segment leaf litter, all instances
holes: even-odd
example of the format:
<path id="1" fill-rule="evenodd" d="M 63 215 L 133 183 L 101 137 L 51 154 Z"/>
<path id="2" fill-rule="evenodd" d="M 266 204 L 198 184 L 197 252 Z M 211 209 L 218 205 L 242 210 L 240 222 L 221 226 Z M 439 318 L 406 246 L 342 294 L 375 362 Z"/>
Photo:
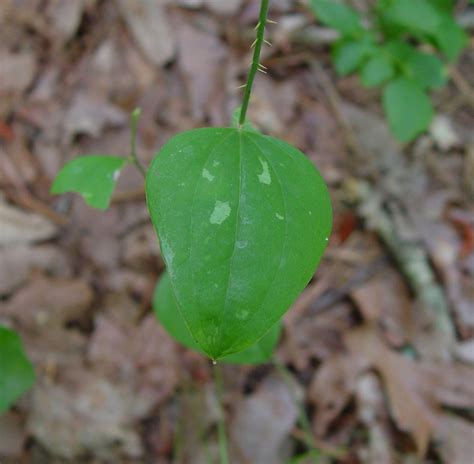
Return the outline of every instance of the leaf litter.
<path id="1" fill-rule="evenodd" d="M 139 129 L 139 155 L 145 162 L 176 132 L 208 124 L 227 125 L 241 94 L 235 89 L 243 83 L 257 11 L 255 2 L 196 0 L 134 2 L 129 0 L 105 1 L 7 0 L 0 10 L 0 190 L 0 322 L 18 330 L 37 369 L 38 383 L 9 414 L 0 418 L 0 462 L 64 462 L 206 462 L 217 455 L 216 402 L 208 365 L 202 357 L 176 345 L 151 317 L 151 297 L 163 264 L 146 216 L 139 176 L 125 171 L 119 180 L 120 193 L 107 213 L 90 212 L 78 199 L 48 197 L 50 182 L 60 165 L 79 154 L 128 154 L 128 113 L 139 105 L 144 113 Z M 439 90 L 439 114 L 428 133 L 411 147 L 401 147 L 392 140 L 371 94 L 352 80 L 330 77 L 339 99 L 331 101 L 309 59 L 324 63 L 328 56 L 321 44 L 335 40 L 327 31 L 315 31 L 294 1 L 274 2 L 272 17 L 280 22 L 270 33 L 291 24 L 291 32 L 275 40 L 263 59 L 269 74 L 259 76 L 249 116 L 258 128 L 297 145 L 315 161 L 329 183 L 338 225 L 320 269 L 287 318 L 278 356 L 294 374 L 323 462 L 382 464 L 386 462 L 433 462 L 466 464 L 472 460 L 474 377 L 473 280 L 472 131 L 474 113 L 462 95 L 452 104 L 454 88 Z M 280 462 L 303 449 L 294 399 L 271 365 L 253 368 L 232 366 L 226 377 L 225 411 L 234 462 Z M 433 333 L 435 308 L 425 289 L 434 287 L 445 303 L 443 317 L 454 327 L 450 344 Z M 408 244 L 423 255 L 422 266 L 431 283 L 414 281 L 397 252 Z M 473 87 L 472 48 L 461 57 L 460 66 Z M 354 197 L 354 188 L 369 179 L 374 201 Z M 364 162 L 354 164 L 353 143 L 359 143 Z M 357 134 L 352 143 L 340 115 Z"/>

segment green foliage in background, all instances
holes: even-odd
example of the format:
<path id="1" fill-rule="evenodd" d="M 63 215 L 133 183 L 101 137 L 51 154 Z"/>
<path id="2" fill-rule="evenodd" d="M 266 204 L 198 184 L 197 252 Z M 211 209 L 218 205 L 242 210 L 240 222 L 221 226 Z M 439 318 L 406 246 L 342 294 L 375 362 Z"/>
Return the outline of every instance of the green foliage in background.
<path id="1" fill-rule="evenodd" d="M 0 413 L 5 411 L 24 393 L 33 385 L 35 378 L 34 368 L 25 353 L 19 336 L 12 330 L 6 327 L 0 326 Z"/>
<path id="2" fill-rule="evenodd" d="M 429 97 L 429 91 L 443 86 L 447 79 L 447 63 L 456 60 L 467 43 L 467 36 L 453 18 L 453 2 L 449 0 L 380 0 L 366 18 L 357 11 L 337 0 L 311 0 L 311 5 L 318 20 L 340 32 L 342 37 L 333 45 L 332 55 L 336 71 L 343 76 L 357 72 L 363 85 L 367 87 L 383 86 L 383 107 L 390 127 L 393 133 L 402 142 L 411 141 L 428 128 L 433 115 L 432 103 Z"/>

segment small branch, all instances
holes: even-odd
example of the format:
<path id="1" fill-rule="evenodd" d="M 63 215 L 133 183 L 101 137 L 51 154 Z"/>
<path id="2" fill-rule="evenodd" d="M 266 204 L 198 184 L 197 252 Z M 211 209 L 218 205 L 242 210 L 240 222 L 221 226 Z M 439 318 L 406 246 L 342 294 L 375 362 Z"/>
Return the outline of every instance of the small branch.
<path id="1" fill-rule="evenodd" d="M 449 69 L 449 73 L 454 83 L 463 96 L 470 104 L 474 106 L 474 90 L 471 86 L 469 82 L 464 78 L 457 68 L 453 66 Z"/>
<path id="2" fill-rule="evenodd" d="M 144 167 L 138 158 L 136 150 L 136 140 L 137 136 L 138 122 L 141 112 L 140 108 L 136 108 L 132 113 L 130 122 L 131 126 L 131 134 L 130 157 L 130 162 L 135 165 L 144 178 L 146 177 L 146 171 Z"/>
<path id="3" fill-rule="evenodd" d="M 239 126 L 242 127 L 245 122 L 246 115 L 249 103 L 254 80 L 256 74 L 259 69 L 261 49 L 265 41 L 264 37 L 269 5 L 269 0 L 262 0 L 257 28 L 257 37 L 253 45 L 255 47 L 253 57 L 252 64 L 249 72 L 244 94 L 239 120 Z"/>
<path id="4" fill-rule="evenodd" d="M 425 311 L 428 319 L 434 321 L 431 339 L 435 342 L 429 354 L 432 358 L 445 360 L 450 359 L 456 342 L 455 327 L 451 318 L 448 299 L 442 287 L 438 284 L 436 275 L 430 263 L 428 255 L 416 236 L 409 237 L 411 224 L 409 219 L 397 205 L 397 201 L 387 203 L 381 194 L 376 191 L 369 183 L 352 179 L 346 181 L 346 188 L 349 197 L 357 201 L 359 215 L 367 222 L 367 227 L 378 234 L 394 258 L 412 290 L 422 311 Z"/>
<path id="5" fill-rule="evenodd" d="M 221 464 L 229 464 L 228 449 L 227 443 L 227 439 L 225 427 L 225 417 L 223 409 L 222 392 L 223 388 L 222 375 L 220 365 L 213 362 L 213 369 L 215 385 L 219 407 L 218 431 L 219 447 L 219 451 Z"/>

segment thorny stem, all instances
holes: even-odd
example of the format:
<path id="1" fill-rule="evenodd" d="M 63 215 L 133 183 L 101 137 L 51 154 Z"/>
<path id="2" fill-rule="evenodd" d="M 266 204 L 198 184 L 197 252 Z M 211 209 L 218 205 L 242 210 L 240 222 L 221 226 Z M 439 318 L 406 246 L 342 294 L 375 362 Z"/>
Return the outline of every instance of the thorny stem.
<path id="1" fill-rule="evenodd" d="M 262 46 L 265 41 L 264 36 L 269 5 L 269 0 L 262 0 L 259 17 L 259 21 L 257 25 L 257 36 L 254 45 L 254 51 L 252 63 L 245 88 L 241 109 L 239 120 L 239 126 L 241 127 L 244 125 L 253 84 L 255 77 L 260 65 L 260 57 Z"/>
<path id="2" fill-rule="evenodd" d="M 272 360 L 274 365 L 278 371 L 283 380 L 287 385 L 293 400 L 297 406 L 299 417 L 298 419 L 305 437 L 306 444 L 310 447 L 312 452 L 317 452 L 317 448 L 313 436 L 309 419 L 303 406 L 298 399 L 295 389 L 294 381 L 292 375 L 285 365 L 275 356 Z M 317 464 L 320 462 L 317 454 L 311 453 L 313 463 Z"/>
<path id="3" fill-rule="evenodd" d="M 219 408 L 218 430 L 219 450 L 221 464 L 229 464 L 228 449 L 227 443 L 227 439 L 225 427 L 225 418 L 223 409 L 222 392 L 223 388 L 221 367 L 217 363 L 213 362 L 213 368 L 215 385 Z"/>
<path id="4" fill-rule="evenodd" d="M 136 108 L 131 114 L 131 118 L 130 122 L 131 126 L 131 133 L 130 156 L 130 162 L 135 165 L 144 178 L 146 177 L 146 172 L 144 167 L 138 158 L 136 150 L 136 143 L 138 126 L 138 122 L 141 112 L 140 108 Z"/>

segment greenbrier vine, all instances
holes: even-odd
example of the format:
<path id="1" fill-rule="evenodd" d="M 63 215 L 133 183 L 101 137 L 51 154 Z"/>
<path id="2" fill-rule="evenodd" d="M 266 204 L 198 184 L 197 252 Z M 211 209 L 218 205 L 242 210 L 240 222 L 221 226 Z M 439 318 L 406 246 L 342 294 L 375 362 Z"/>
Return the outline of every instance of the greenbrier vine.
<path id="1" fill-rule="evenodd" d="M 153 300 L 153 308 L 159 322 L 176 341 L 207 356 L 215 362 L 234 364 L 259 364 L 270 360 L 280 337 L 283 316 L 311 279 L 327 245 L 332 225 L 332 212 L 329 194 L 321 175 L 309 159 L 296 148 L 279 139 L 262 134 L 245 120 L 257 71 L 266 72 L 259 59 L 265 39 L 269 0 L 261 0 L 253 57 L 245 87 L 240 113 L 233 127 L 192 129 L 175 135 L 158 152 L 146 170 L 137 159 L 136 147 L 138 109 L 131 114 L 131 147 L 128 157 L 101 155 L 78 157 L 64 166 L 53 183 L 52 193 L 78 192 L 92 208 L 108 208 L 120 172 L 128 164 L 134 165 L 146 178 L 146 198 L 150 217 L 157 235 L 166 269 L 157 284 Z M 218 425 L 219 451 L 222 464 L 229 464 L 224 418 L 222 413 Z M 220 366 L 213 365 L 219 400 L 222 388 Z"/>
<path id="2" fill-rule="evenodd" d="M 253 84 L 257 71 L 262 68 L 260 61 L 260 57 L 263 44 L 265 40 L 264 36 L 267 22 L 267 18 L 269 6 L 269 0 L 262 0 L 259 17 L 259 21 L 257 25 L 257 36 L 252 46 L 254 50 L 252 63 L 249 72 L 243 98 L 239 119 L 239 125 L 241 128 L 244 124 L 252 90 Z"/>

